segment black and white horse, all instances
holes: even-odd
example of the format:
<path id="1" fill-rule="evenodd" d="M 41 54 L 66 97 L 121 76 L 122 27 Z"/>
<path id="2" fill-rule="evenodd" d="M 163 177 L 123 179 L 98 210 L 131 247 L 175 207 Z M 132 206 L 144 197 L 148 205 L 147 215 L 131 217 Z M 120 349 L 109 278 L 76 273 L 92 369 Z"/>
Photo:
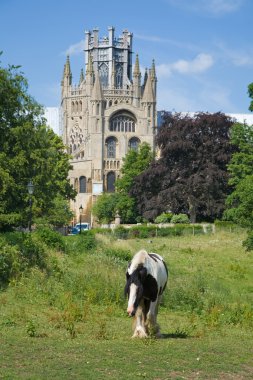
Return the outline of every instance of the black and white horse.
<path id="1" fill-rule="evenodd" d="M 135 318 L 134 332 L 133 337 L 146 337 L 154 334 L 158 337 L 160 336 L 159 327 L 157 323 L 157 318 L 158 308 L 162 294 L 165 290 L 168 278 L 168 269 L 162 257 L 155 253 L 148 253 L 144 250 L 140 250 L 133 258 L 128 267 L 126 274 L 126 281 L 125 292 L 128 296 L 128 304 L 127 311 L 128 315 Z"/>

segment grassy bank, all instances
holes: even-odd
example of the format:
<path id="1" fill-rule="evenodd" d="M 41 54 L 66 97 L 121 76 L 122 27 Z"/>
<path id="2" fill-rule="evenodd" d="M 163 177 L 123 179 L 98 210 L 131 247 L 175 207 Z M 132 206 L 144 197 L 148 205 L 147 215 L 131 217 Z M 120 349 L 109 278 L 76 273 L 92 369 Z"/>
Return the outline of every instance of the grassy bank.
<path id="1" fill-rule="evenodd" d="M 96 235 L 96 245 L 82 242 L 85 236 L 66 237 L 64 253 L 52 249 L 48 251 L 46 270 L 33 267 L 17 280 L 12 280 L 7 289 L 0 293 L 1 310 L 0 315 L 0 378 L 5 379 L 133 379 L 251 379 L 253 375 L 253 308 L 253 256 L 242 249 L 241 242 L 245 237 L 243 233 L 221 232 L 215 234 L 164 238 L 121 240 L 113 240 L 109 236 Z M 130 256 L 142 247 L 163 255 L 170 269 L 170 279 L 158 319 L 165 339 L 159 340 L 150 339 L 138 341 L 131 339 L 131 321 L 125 314 L 126 302 L 123 296 L 125 270 Z"/>

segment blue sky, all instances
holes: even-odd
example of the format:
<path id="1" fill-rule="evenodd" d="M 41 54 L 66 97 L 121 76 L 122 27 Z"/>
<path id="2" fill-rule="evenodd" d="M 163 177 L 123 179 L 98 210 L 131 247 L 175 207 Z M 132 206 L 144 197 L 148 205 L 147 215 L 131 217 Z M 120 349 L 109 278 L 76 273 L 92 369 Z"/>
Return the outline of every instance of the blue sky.
<path id="1" fill-rule="evenodd" d="M 129 0 L 125 1 L 107 0 L 0 0 L 0 48 L 3 52 L 1 65 L 5 66 L 9 63 L 22 66 L 22 70 L 29 81 L 29 91 L 37 101 L 45 106 L 58 106 L 60 102 L 60 83 L 67 52 L 69 53 L 74 83 L 78 83 L 81 68 L 85 66 L 83 49 L 84 31 L 98 27 L 100 36 L 107 35 L 108 26 L 114 26 L 116 37 L 125 29 L 133 33 L 133 52 L 139 54 L 140 64 L 143 70 L 151 65 L 153 57 L 156 64 L 158 80 L 158 110 L 193 111 L 213 112 L 220 111 L 230 113 L 249 113 L 248 109 L 250 100 L 247 94 L 247 85 L 253 81 L 253 30 L 252 26 L 253 0 Z"/>

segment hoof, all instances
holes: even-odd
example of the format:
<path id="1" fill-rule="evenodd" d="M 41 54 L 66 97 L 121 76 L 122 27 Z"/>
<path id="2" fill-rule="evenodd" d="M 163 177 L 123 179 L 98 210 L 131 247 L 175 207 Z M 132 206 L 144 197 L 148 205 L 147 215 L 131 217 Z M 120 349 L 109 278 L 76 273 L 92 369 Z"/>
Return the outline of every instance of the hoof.
<path id="1" fill-rule="evenodd" d="M 161 332 L 157 332 L 155 336 L 156 336 L 157 339 L 163 339 L 164 337 L 162 333 Z"/>
<path id="2" fill-rule="evenodd" d="M 133 338 L 147 338 L 148 336 L 146 332 L 144 331 L 146 330 L 140 329 L 136 329 L 132 337 Z"/>

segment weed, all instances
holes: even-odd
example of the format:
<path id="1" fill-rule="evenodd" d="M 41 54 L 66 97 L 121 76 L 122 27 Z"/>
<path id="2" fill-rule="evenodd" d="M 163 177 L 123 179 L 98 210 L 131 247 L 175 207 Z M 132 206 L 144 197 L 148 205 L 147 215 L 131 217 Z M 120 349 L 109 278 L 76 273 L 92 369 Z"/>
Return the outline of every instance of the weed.
<path id="1" fill-rule="evenodd" d="M 98 329 L 96 333 L 95 334 L 95 338 L 99 340 L 107 340 L 108 338 L 107 326 L 107 322 L 106 319 L 102 318 L 97 321 L 97 325 Z"/>
<path id="2" fill-rule="evenodd" d="M 33 321 L 32 319 L 28 321 L 26 327 L 26 333 L 27 333 L 29 337 L 36 337 L 37 335 L 37 327 L 38 327 L 34 320 Z"/>
<path id="3" fill-rule="evenodd" d="M 73 339 L 76 337 L 76 332 L 75 325 L 73 320 L 68 320 L 66 324 L 66 329 L 69 333 L 72 340 Z"/>

